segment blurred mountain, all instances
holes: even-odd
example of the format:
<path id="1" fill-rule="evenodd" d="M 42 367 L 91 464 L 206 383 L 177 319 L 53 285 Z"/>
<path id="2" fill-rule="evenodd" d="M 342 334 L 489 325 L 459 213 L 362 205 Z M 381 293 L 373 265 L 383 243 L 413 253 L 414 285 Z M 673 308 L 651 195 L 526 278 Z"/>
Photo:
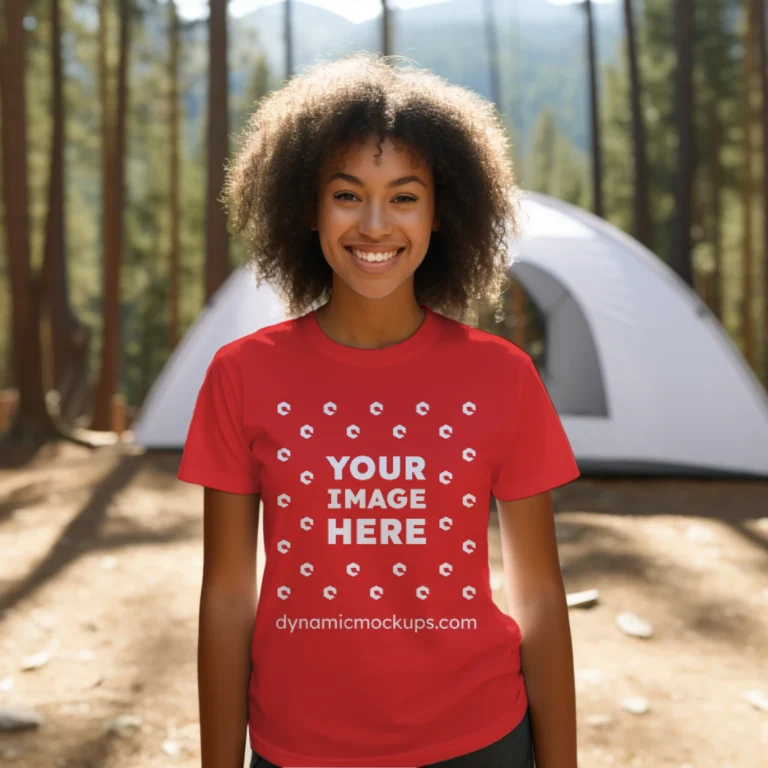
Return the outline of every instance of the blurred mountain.
<path id="1" fill-rule="evenodd" d="M 588 148 L 585 17 L 581 6 L 554 6 L 543 0 L 496 0 L 495 6 L 502 78 L 502 113 L 517 137 L 517 145 L 524 153 L 531 128 L 543 108 L 551 105 L 559 128 L 577 147 Z M 398 54 L 490 99 L 490 87 L 481 1 L 455 0 L 443 3 L 394 11 L 393 43 Z M 294 7 L 294 65 L 296 73 L 317 60 L 335 58 L 356 50 L 379 50 L 380 31 L 378 18 L 356 24 L 336 13 L 298 0 Z M 277 88 L 286 76 L 284 69 L 283 3 L 263 7 L 230 23 L 233 53 L 230 57 L 232 97 L 242 93 L 257 52 L 265 56 L 272 75 L 271 87 Z M 600 64 L 618 60 L 623 35 L 622 2 L 595 5 Z M 187 94 L 188 116 L 199 117 L 205 102 L 204 69 L 196 79 Z M 196 29 L 193 36 L 204 49 L 205 27 Z"/>

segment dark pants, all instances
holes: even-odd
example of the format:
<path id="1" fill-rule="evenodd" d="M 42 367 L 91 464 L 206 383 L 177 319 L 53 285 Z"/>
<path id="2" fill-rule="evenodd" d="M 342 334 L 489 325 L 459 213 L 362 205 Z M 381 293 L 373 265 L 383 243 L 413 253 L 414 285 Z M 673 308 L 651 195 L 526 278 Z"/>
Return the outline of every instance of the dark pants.
<path id="1" fill-rule="evenodd" d="M 475 751 L 425 766 L 422 768 L 534 768 L 533 745 L 528 710 L 519 725 L 506 735 L 494 743 Z M 250 768 L 278 768 L 252 750 Z"/>

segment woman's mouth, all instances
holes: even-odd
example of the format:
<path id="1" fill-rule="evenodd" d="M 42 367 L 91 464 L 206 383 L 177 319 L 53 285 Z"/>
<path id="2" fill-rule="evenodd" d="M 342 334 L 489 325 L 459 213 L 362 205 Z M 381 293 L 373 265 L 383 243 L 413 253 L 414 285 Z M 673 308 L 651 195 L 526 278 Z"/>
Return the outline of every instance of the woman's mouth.
<path id="1" fill-rule="evenodd" d="M 350 255 L 351 261 L 362 271 L 368 274 L 377 274 L 389 271 L 395 266 L 406 249 L 402 248 L 381 253 L 369 252 L 364 251 L 347 246 L 344 247 Z"/>

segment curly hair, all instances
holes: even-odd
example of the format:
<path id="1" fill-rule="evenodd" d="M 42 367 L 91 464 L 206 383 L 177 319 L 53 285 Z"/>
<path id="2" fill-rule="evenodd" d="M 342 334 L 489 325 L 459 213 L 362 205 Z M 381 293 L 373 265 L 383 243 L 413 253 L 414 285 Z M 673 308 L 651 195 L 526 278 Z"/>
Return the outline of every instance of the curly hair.
<path id="1" fill-rule="evenodd" d="M 357 52 L 332 61 L 319 61 L 288 81 L 282 88 L 264 95 L 239 136 L 240 145 L 226 171 L 223 200 L 229 211 L 229 231 L 243 240 L 258 282 L 268 281 L 285 302 L 288 314 L 301 315 L 330 296 L 332 272 L 322 253 L 318 232 L 310 228 L 311 215 L 316 210 L 320 170 L 330 151 L 371 135 L 407 141 L 431 166 L 435 188 L 435 207 L 441 230 L 432 232 L 428 252 L 413 276 L 416 301 L 453 318 L 475 317 L 472 301 L 498 303 L 507 278 L 507 235 L 517 236 L 518 191 L 507 146 L 510 139 L 493 103 L 422 68 L 394 65 L 404 57 Z"/>

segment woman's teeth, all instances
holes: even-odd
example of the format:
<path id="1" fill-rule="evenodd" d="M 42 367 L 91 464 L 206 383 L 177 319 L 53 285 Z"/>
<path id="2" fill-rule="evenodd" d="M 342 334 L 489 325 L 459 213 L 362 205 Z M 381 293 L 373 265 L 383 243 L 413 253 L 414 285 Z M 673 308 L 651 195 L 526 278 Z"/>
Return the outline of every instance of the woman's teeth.
<path id="1" fill-rule="evenodd" d="M 394 250 L 389 252 L 381 253 L 364 252 L 353 248 L 352 251 L 357 258 L 370 262 L 381 262 L 386 261 L 396 256 L 400 249 Z"/>

